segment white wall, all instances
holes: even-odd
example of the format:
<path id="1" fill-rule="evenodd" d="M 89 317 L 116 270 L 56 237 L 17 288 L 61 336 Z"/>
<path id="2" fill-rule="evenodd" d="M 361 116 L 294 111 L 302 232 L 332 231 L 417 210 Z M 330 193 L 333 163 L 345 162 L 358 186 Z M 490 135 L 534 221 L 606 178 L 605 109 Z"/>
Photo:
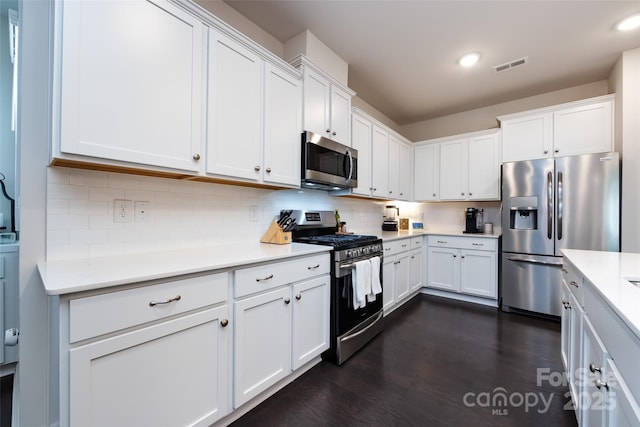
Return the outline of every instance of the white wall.
<path id="1" fill-rule="evenodd" d="M 612 73 L 609 80 L 611 90 L 616 92 L 616 147 L 622 151 L 622 189 L 621 202 L 622 206 L 621 219 L 622 230 L 621 237 L 621 249 L 625 252 L 640 252 L 640 221 L 637 216 L 640 211 L 640 49 L 634 49 L 623 53 Z"/>

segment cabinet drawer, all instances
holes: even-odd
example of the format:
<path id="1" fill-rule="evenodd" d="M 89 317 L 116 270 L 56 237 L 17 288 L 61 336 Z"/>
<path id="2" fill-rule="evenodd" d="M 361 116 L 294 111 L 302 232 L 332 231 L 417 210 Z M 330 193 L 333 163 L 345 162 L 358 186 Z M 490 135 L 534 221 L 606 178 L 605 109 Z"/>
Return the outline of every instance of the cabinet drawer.
<path id="1" fill-rule="evenodd" d="M 562 275 L 562 279 L 574 295 L 580 305 L 584 307 L 584 283 L 583 278 L 579 272 L 570 264 L 566 262 L 563 262 Z"/>
<path id="2" fill-rule="evenodd" d="M 228 293 L 228 273 L 215 274 L 173 281 L 156 285 L 114 292 L 106 294 L 70 300 L 70 339 L 71 343 L 171 316 L 226 301 Z"/>
<path id="3" fill-rule="evenodd" d="M 410 239 L 410 245 L 411 249 L 421 249 L 423 245 L 423 238 L 422 236 L 420 237 L 414 237 Z"/>
<path id="4" fill-rule="evenodd" d="M 401 239 L 399 240 L 395 240 L 387 242 L 383 242 L 384 256 L 389 256 L 394 255 L 398 253 L 404 252 L 409 250 L 410 246 L 410 239 Z"/>
<path id="5" fill-rule="evenodd" d="M 456 236 L 432 235 L 428 237 L 428 245 L 434 247 L 458 248 L 465 249 L 495 251 L 497 248 L 497 243 L 496 239 L 490 238 L 466 237 Z"/>
<path id="6" fill-rule="evenodd" d="M 235 280 L 234 293 L 236 298 L 245 296 L 295 282 L 303 280 L 330 272 L 330 255 L 327 253 L 288 261 L 273 263 L 242 269 L 235 271 Z"/>

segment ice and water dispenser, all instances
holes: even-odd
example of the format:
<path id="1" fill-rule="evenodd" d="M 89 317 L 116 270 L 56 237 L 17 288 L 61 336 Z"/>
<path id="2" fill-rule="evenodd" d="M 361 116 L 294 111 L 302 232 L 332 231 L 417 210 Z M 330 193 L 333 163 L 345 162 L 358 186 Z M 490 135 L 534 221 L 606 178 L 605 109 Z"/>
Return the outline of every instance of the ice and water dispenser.
<path id="1" fill-rule="evenodd" d="M 509 201 L 510 209 L 510 229 L 536 230 L 538 227 L 538 223 L 537 219 L 538 215 L 538 198 L 535 196 L 530 196 L 526 197 L 511 197 Z"/>

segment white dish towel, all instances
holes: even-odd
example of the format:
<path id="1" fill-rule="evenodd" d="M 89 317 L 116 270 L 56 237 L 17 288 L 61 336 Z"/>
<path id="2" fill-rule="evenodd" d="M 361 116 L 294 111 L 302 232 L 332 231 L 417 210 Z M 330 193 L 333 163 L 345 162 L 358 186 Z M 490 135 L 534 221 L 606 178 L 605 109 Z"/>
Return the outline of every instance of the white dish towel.
<path id="1" fill-rule="evenodd" d="M 356 309 L 365 307 L 367 302 L 367 295 L 371 294 L 371 263 L 367 260 L 355 262 L 352 271 L 353 301 L 354 310 Z"/>
<path id="2" fill-rule="evenodd" d="M 375 295 L 382 293 L 382 288 L 380 280 L 380 271 L 381 263 L 380 257 L 373 257 L 369 259 L 371 266 L 371 294 L 367 297 L 368 301 L 375 301 Z"/>

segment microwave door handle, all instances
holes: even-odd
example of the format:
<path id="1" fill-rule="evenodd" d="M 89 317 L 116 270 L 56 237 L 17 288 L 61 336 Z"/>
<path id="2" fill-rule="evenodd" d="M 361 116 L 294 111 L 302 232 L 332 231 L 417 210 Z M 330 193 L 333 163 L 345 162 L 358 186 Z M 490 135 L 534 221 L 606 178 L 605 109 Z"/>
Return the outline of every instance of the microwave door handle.
<path id="1" fill-rule="evenodd" d="M 547 177 L 547 236 L 550 241 L 553 237 L 552 233 L 553 231 L 553 209 L 554 211 L 553 204 L 553 176 L 552 172 L 548 172 Z"/>
<path id="2" fill-rule="evenodd" d="M 352 177 L 353 169 L 353 159 L 351 153 L 349 149 L 348 150 L 347 148 L 346 153 L 349 159 L 349 171 L 348 176 L 346 180 L 347 183 L 349 183 Z"/>
<path id="3" fill-rule="evenodd" d="M 563 173 L 558 171 L 558 180 L 557 187 L 558 185 L 557 191 L 558 195 L 557 208 L 557 225 L 556 223 L 557 231 L 557 239 L 560 240 L 562 239 L 563 229 L 562 225 L 563 221 Z"/>

